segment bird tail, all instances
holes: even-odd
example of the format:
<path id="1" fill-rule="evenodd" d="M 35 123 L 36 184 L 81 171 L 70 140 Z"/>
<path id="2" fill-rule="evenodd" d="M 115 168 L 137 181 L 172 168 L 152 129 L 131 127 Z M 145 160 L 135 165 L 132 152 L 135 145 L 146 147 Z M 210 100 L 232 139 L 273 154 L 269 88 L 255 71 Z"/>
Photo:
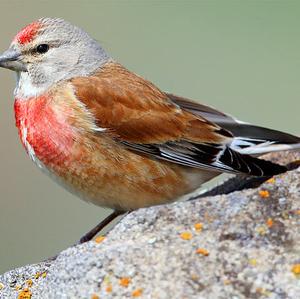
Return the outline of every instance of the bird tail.
<path id="1" fill-rule="evenodd" d="M 259 155 L 263 154 L 277 151 L 290 150 L 300 150 L 300 138 L 296 136 L 286 133 L 258 126 L 251 125 L 246 123 L 236 122 L 237 123 L 218 124 L 232 132 L 234 136 L 234 138 L 230 146 L 232 149 L 242 154 L 253 155 Z"/>
<path id="2" fill-rule="evenodd" d="M 287 171 L 287 167 L 265 160 L 256 158 L 250 155 L 245 154 L 241 154 L 227 146 L 222 152 L 222 153 L 218 158 L 218 163 L 222 163 L 222 165 L 226 167 L 230 167 L 231 171 L 235 172 L 239 172 L 255 176 L 262 177 L 266 177 L 276 175 Z"/>

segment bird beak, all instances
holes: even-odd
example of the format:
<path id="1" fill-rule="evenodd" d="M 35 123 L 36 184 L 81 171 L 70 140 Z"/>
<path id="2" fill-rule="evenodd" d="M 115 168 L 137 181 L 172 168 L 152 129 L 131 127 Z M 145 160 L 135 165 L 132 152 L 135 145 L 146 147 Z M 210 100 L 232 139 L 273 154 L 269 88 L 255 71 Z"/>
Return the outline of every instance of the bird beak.
<path id="1" fill-rule="evenodd" d="M 26 72 L 27 70 L 26 65 L 20 60 L 21 54 L 21 52 L 17 49 L 13 47 L 10 47 L 9 49 L 0 55 L 0 67 L 6 68 L 14 71 L 21 72 L 19 71 Z"/>

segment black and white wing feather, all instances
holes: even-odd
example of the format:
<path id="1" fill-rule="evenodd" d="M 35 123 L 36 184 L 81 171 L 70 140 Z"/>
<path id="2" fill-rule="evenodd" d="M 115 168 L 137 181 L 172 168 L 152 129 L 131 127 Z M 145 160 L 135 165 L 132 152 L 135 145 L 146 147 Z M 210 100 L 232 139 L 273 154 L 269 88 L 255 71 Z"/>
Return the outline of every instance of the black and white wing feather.
<path id="1" fill-rule="evenodd" d="M 189 167 L 197 168 L 220 172 L 237 173 L 242 173 L 255 176 L 270 176 L 285 172 L 286 168 L 283 166 L 267 161 L 238 153 L 228 146 L 219 144 L 200 143 L 194 143 L 186 141 L 179 141 L 177 142 L 170 142 L 162 144 L 139 144 L 126 142 L 122 142 L 122 144 L 129 148 L 129 149 L 171 162 Z"/>
<path id="2" fill-rule="evenodd" d="M 242 154 L 255 155 L 259 155 L 271 152 L 285 150 L 293 150 L 300 149 L 300 138 L 290 134 L 242 122 L 211 107 L 194 102 L 188 99 L 171 94 L 167 94 L 170 99 L 181 108 L 194 114 L 205 118 L 218 125 L 222 128 L 232 133 L 233 139 L 230 148 Z"/>

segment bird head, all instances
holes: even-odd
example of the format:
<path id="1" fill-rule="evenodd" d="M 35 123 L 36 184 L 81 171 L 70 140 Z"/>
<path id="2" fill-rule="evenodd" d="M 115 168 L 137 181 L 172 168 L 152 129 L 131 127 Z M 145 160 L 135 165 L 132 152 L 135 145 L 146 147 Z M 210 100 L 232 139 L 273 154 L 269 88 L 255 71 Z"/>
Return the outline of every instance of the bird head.
<path id="1" fill-rule="evenodd" d="M 110 59 L 101 46 L 83 30 L 61 19 L 55 18 L 42 18 L 28 25 L 19 32 L 14 38 L 8 50 L 3 53 L 0 57 L 0 66 L 17 72 L 19 85 L 22 83 L 30 84 L 32 90 L 45 90 L 57 82 L 63 80 L 78 76 L 85 76 L 89 75 Z M 16 90 L 22 89 L 22 86 L 17 86 Z"/>

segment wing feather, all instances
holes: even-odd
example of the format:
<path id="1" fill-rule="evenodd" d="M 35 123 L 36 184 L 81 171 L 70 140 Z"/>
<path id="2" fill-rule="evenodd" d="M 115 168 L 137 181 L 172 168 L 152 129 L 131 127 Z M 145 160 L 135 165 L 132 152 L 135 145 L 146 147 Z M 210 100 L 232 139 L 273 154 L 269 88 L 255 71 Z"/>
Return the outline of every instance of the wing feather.
<path id="1" fill-rule="evenodd" d="M 287 133 L 249 124 L 238 120 L 215 109 L 205 105 L 171 94 L 167 94 L 170 99 L 181 108 L 200 116 L 206 118 L 210 121 L 215 123 L 225 130 L 230 132 L 234 138 L 232 143 L 231 148 L 243 154 L 257 155 L 275 151 L 298 149 L 300 148 L 300 138 Z"/>
<path id="2" fill-rule="evenodd" d="M 132 73 L 116 63 L 108 63 L 97 73 L 92 76 L 75 78 L 71 79 L 75 94 L 94 116 L 97 125 L 102 128 L 107 128 L 109 133 L 116 142 L 135 152 L 145 154 L 151 157 L 166 160 L 170 162 L 190 167 L 206 169 L 217 171 L 238 172 L 256 175 L 268 175 L 283 172 L 284 168 L 266 161 L 262 161 L 236 152 L 229 147 L 232 142 L 232 135 L 229 131 L 210 120 L 210 116 L 216 115 L 221 119 L 232 119 L 224 114 L 206 106 L 193 103 L 175 96 L 171 96 L 162 92 L 151 83 Z M 107 134 L 105 130 L 98 135 Z"/>

